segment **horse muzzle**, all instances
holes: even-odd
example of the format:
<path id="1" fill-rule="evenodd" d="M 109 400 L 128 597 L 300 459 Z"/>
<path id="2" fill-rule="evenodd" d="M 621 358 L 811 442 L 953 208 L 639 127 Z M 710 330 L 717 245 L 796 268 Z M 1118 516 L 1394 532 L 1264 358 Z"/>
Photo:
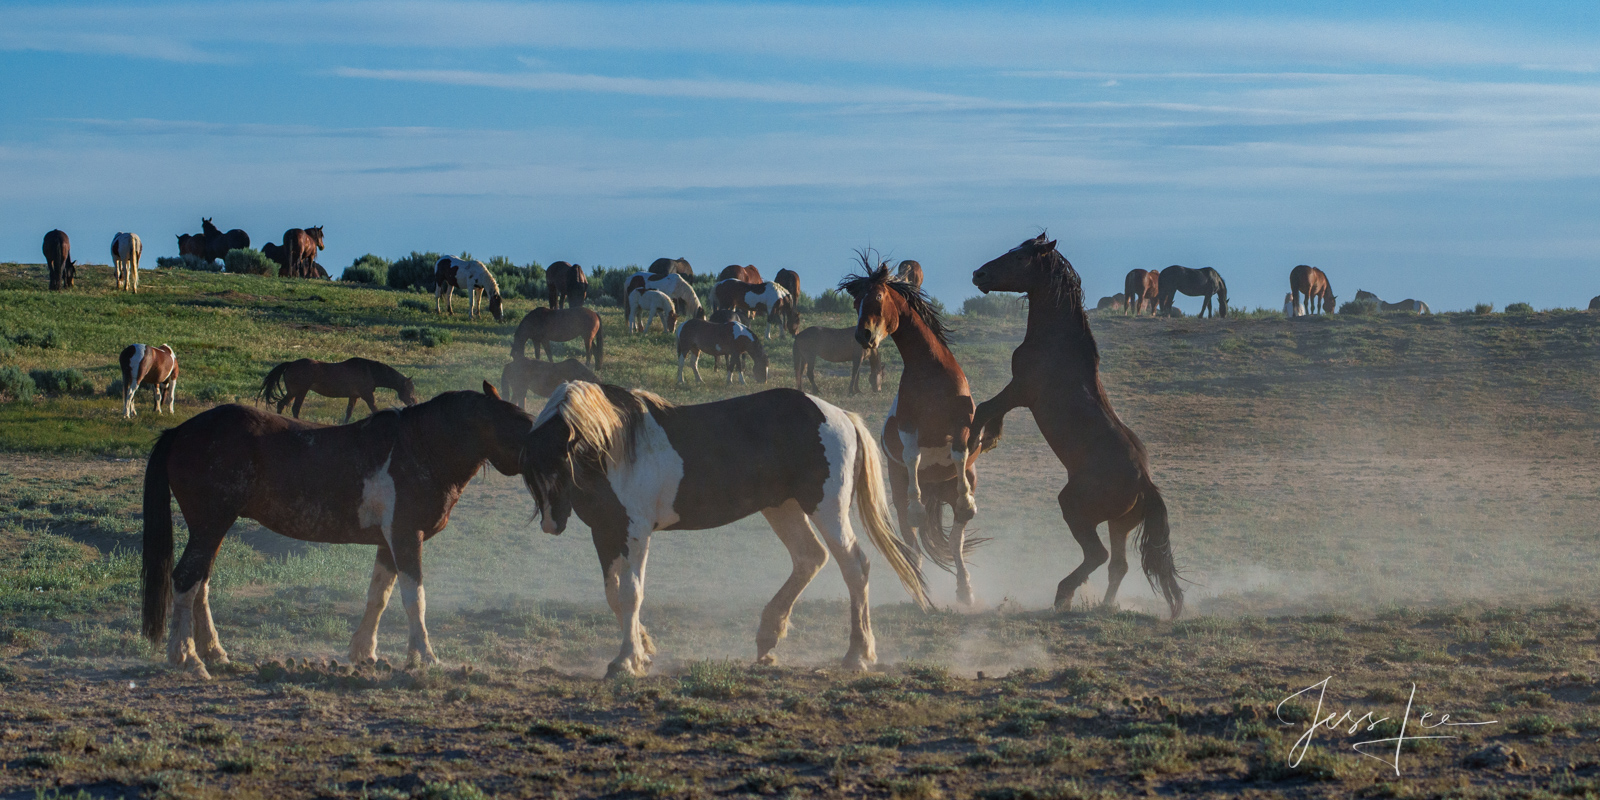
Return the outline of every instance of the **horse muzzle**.
<path id="1" fill-rule="evenodd" d="M 983 293 L 987 295 L 990 291 L 987 285 L 989 280 L 987 273 L 981 268 L 974 271 L 972 278 L 972 284 Z"/>

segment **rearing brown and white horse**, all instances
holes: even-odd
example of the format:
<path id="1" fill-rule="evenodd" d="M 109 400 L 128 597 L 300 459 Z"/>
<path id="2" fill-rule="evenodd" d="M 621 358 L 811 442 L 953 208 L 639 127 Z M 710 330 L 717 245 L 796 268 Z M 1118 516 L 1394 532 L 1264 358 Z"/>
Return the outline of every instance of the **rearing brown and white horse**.
<path id="1" fill-rule="evenodd" d="M 487 461 L 503 474 L 515 476 L 531 417 L 519 407 L 504 401 L 486 381 L 483 393 L 456 390 L 404 410 L 387 410 L 354 424 L 334 427 L 306 423 L 233 403 L 213 408 L 163 433 L 152 450 L 145 475 L 143 502 L 143 634 L 158 644 L 170 621 L 167 650 L 169 663 L 207 677 L 205 661 L 225 663 L 229 660 L 218 639 L 209 606 L 208 589 L 213 563 L 227 531 L 238 517 L 247 517 L 280 534 L 304 541 L 378 546 L 365 612 L 349 648 L 352 663 L 375 659 L 377 625 L 398 577 L 410 627 L 408 660 L 437 663 L 426 632 L 421 565 L 422 543 L 442 531 L 461 492 Z M 175 566 L 171 500 L 175 497 L 189 529 L 188 543 Z"/>
<path id="2" fill-rule="evenodd" d="M 898 393 L 886 419 L 881 441 L 888 456 L 888 472 L 903 539 L 915 549 L 918 538 L 934 563 L 955 573 L 959 601 L 969 606 L 975 601 L 964 558 L 972 543 L 965 540 L 965 529 L 975 514 L 975 461 L 981 450 L 967 446 L 974 405 L 967 379 L 948 346 L 945 327 L 919 287 L 893 276 L 884 264 L 873 270 L 864 253 L 861 262 L 869 274 L 847 276 L 838 286 L 854 298 L 859 314 L 854 338 L 864 348 L 877 348 L 885 337 L 892 338 L 905 363 Z M 948 534 L 942 528 L 940 503 L 951 504 L 954 522 Z"/>
<path id="3" fill-rule="evenodd" d="M 980 267 L 973 275 L 973 284 L 986 294 L 992 291 L 1018 292 L 1028 295 L 1028 319 L 1025 337 L 1012 356 L 1013 379 L 997 396 L 979 404 L 974 415 L 970 447 L 978 446 L 977 431 L 999 437 L 1004 414 L 1017 407 L 1029 407 L 1047 443 L 1068 470 L 1069 480 L 1057 498 L 1065 520 L 1084 552 L 1084 561 L 1059 584 L 1054 602 L 1058 610 L 1070 610 L 1073 594 L 1108 557 L 1095 529 L 1101 521 L 1109 521 L 1111 560 L 1105 603 L 1112 603 L 1127 569 L 1126 542 L 1131 531 L 1142 529 L 1138 542 L 1144 573 L 1166 600 L 1175 619 L 1183 610 L 1183 594 L 1174 564 L 1166 504 L 1151 477 L 1143 442 L 1116 415 L 1100 381 L 1098 349 L 1085 314 L 1080 277 L 1051 241 L 1041 234 Z"/>

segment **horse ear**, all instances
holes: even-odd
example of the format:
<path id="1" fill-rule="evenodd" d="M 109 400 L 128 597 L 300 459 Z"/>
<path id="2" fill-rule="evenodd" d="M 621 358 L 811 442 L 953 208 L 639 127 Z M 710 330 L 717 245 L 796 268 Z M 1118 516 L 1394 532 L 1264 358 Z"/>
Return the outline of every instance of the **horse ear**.
<path id="1" fill-rule="evenodd" d="M 1044 244 L 1045 251 L 1051 251 L 1056 250 L 1057 240 L 1050 240 Z"/>
<path id="2" fill-rule="evenodd" d="M 499 393 L 496 389 L 489 381 L 485 380 L 483 383 L 483 393 L 488 396 L 495 399 L 502 399 Z"/>

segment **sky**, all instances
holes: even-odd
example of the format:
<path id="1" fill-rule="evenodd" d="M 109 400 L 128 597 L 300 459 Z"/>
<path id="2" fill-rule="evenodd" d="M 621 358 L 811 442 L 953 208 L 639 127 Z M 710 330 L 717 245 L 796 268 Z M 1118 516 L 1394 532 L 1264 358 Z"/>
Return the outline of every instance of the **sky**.
<path id="1" fill-rule="evenodd" d="M 412 2 L 4 3 L 0 13 L 0 259 L 40 262 L 42 234 L 57 226 L 72 235 L 80 260 L 102 261 L 114 232 L 140 232 L 148 266 L 208 216 L 263 243 L 291 227 L 325 225 L 328 249 L 318 260 L 335 272 L 368 251 L 392 258 L 415 250 L 623 267 L 681 255 L 703 272 L 734 263 L 798 270 L 809 293 L 837 283 L 859 247 L 922 262 L 932 293 L 953 307 L 972 294 L 971 270 L 1045 229 L 1082 274 L 1090 300 L 1119 291 L 1128 269 L 1213 266 L 1226 277 L 1234 306 L 1281 308 L 1291 267 L 1305 262 L 1325 270 L 1342 301 L 1363 288 L 1391 301 L 1416 297 L 1443 311 L 1485 302 L 1584 307 L 1600 285 L 1600 4 L 1175 2 L 1005 4 L 447 3 Z"/>

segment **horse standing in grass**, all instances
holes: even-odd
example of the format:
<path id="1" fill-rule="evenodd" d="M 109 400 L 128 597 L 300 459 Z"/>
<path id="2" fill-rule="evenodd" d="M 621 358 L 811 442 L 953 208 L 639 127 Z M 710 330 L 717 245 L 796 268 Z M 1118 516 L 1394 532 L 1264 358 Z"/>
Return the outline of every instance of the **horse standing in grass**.
<path id="1" fill-rule="evenodd" d="M 1227 287 L 1219 273 L 1211 267 L 1195 269 L 1173 264 L 1161 271 L 1157 279 L 1159 288 L 1158 305 L 1163 312 L 1170 312 L 1178 292 L 1188 296 L 1204 296 L 1204 301 L 1201 310 L 1197 316 L 1202 317 L 1209 313 L 1213 317 L 1220 316 L 1226 318 L 1228 313 Z M 1213 308 L 1212 295 L 1217 297 L 1217 308 Z"/>
<path id="2" fill-rule="evenodd" d="M 169 664 L 208 678 L 205 662 L 227 663 L 209 608 L 209 579 L 222 539 L 238 517 L 250 518 L 276 533 L 303 541 L 378 546 L 364 615 L 350 643 L 349 658 L 355 663 L 375 661 L 377 626 L 398 576 L 410 626 L 408 661 L 437 664 L 426 629 L 421 563 L 422 543 L 444 529 L 457 498 L 487 461 L 504 475 L 517 475 L 524 439 L 533 421 L 526 412 L 503 400 L 486 381 L 483 393 L 456 390 L 404 410 L 388 410 L 351 425 L 322 427 L 235 404 L 214 407 L 163 433 L 152 450 L 145 475 L 143 502 L 143 634 L 158 644 L 170 620 L 167 649 Z M 171 505 L 174 496 L 188 526 L 188 543 L 175 566 Z"/>
<path id="3" fill-rule="evenodd" d="M 526 394 L 530 391 L 541 397 L 549 397 L 560 384 L 568 381 L 579 380 L 600 383 L 599 377 L 576 359 L 567 359 L 557 364 L 523 358 L 515 358 L 502 369 L 502 388 L 507 399 L 521 408 L 525 407 Z"/>
<path id="4" fill-rule="evenodd" d="M 119 354 L 119 364 L 122 376 L 124 397 L 124 417 L 129 418 L 137 414 L 134 402 L 139 387 L 149 385 L 153 388 L 155 412 L 160 415 L 163 396 L 167 400 L 168 414 L 174 413 L 175 387 L 179 371 L 175 355 L 170 345 L 152 346 L 138 343 L 129 345 Z"/>
<path id="5" fill-rule="evenodd" d="M 70 256 L 70 240 L 67 234 L 58 228 L 47 233 L 44 238 L 42 248 L 49 275 L 49 290 L 56 291 L 72 288 L 75 282 L 76 266 Z"/>
<path id="6" fill-rule="evenodd" d="M 965 539 L 965 530 L 975 514 L 976 457 L 988 447 L 968 447 L 974 404 L 965 375 L 948 346 L 944 324 L 924 293 L 910 283 L 893 278 L 885 265 L 873 270 L 865 253 L 860 260 L 868 274 L 847 276 L 838 287 L 853 297 L 859 314 L 854 336 L 860 347 L 876 349 L 886 336 L 894 341 L 904 364 L 898 393 L 886 419 L 882 439 L 888 459 L 888 472 L 903 539 L 915 550 L 918 541 L 938 566 L 956 573 L 958 600 L 966 606 L 975 602 L 965 558 L 974 543 Z M 951 504 L 954 522 L 947 534 L 942 525 L 941 503 Z"/>
<path id="7" fill-rule="evenodd" d="M 1124 294 L 1126 299 L 1125 312 L 1134 315 L 1140 314 L 1148 307 L 1152 315 L 1156 311 L 1158 299 L 1160 295 L 1160 272 L 1153 270 L 1133 269 L 1126 275 Z"/>
<path id="8" fill-rule="evenodd" d="M 727 357 L 727 382 L 731 384 L 734 371 L 738 371 L 741 385 L 746 384 L 743 356 L 750 355 L 756 380 L 763 383 L 767 381 L 769 361 L 761 341 L 750 329 L 738 321 L 712 322 L 698 318 L 685 321 L 678 327 L 675 338 L 678 356 L 678 384 L 684 384 L 684 364 L 690 363 L 697 382 L 704 383 L 698 365 L 701 352 L 713 355 L 713 370 L 718 356 Z"/>
<path id="9" fill-rule="evenodd" d="M 364 400 L 373 414 L 377 413 L 374 394 L 376 388 L 392 389 L 405 406 L 413 406 L 419 402 L 413 381 L 392 367 L 377 361 L 358 357 L 335 363 L 319 361 L 307 358 L 281 364 L 270 370 L 263 381 L 259 396 L 267 403 L 276 405 L 276 412 L 281 414 L 285 406 L 293 401 L 292 414 L 298 419 L 303 401 L 310 391 L 331 398 L 349 398 L 344 422 L 348 424 L 358 400 Z"/>
<path id="10" fill-rule="evenodd" d="M 439 300 L 443 298 L 446 311 L 453 316 L 452 294 L 458 289 L 469 295 L 469 320 L 474 319 L 482 296 L 486 301 L 487 308 L 497 322 L 503 321 L 503 299 L 496 280 L 485 264 L 475 260 L 466 260 L 446 255 L 437 262 L 435 272 L 436 313 L 439 313 Z"/>
<path id="11" fill-rule="evenodd" d="M 672 298 L 661 291 L 653 289 L 649 290 L 640 289 L 630 293 L 628 306 L 629 326 L 633 333 L 647 333 L 656 317 L 660 316 L 664 333 L 671 333 L 675 330 L 677 322 L 677 314 Z"/>
<path id="12" fill-rule="evenodd" d="M 773 281 L 756 284 L 732 279 L 718 281 L 713 292 L 718 308 L 731 308 L 752 321 L 763 316 L 766 320 L 766 338 L 772 338 L 772 318 L 780 318 L 780 331 L 786 330 L 792 335 L 799 331 L 799 315 L 794 309 L 794 296 Z"/>
<path id="13" fill-rule="evenodd" d="M 111 249 L 117 289 L 137 293 L 139 263 L 142 253 L 142 243 L 137 233 L 119 232 L 113 239 Z"/>
<path id="14" fill-rule="evenodd" d="M 1173 558 L 1167 507 L 1151 477 L 1143 442 L 1115 415 L 1100 379 L 1098 350 L 1084 311 L 1080 277 L 1051 241 L 1041 234 L 975 270 L 972 283 L 986 294 L 992 291 L 1018 292 L 1028 295 L 1028 321 L 1024 340 L 1012 354 L 1013 380 L 995 397 L 979 404 L 972 420 L 969 447 L 977 447 L 981 433 L 998 440 L 1005 413 L 1017 407 L 1029 407 L 1046 441 L 1069 472 L 1069 482 L 1057 497 L 1063 517 L 1085 554 L 1081 565 L 1060 582 L 1054 601 L 1057 610 L 1070 610 L 1074 593 L 1108 557 L 1095 529 L 1101 521 L 1109 521 L 1111 559 L 1105 603 L 1113 603 L 1127 569 L 1126 542 L 1131 531 L 1141 529 L 1137 542 L 1145 575 L 1168 603 L 1173 619 L 1182 612 L 1183 596 Z"/>
<path id="15" fill-rule="evenodd" d="M 181 234 L 177 236 L 180 256 L 190 256 L 201 259 L 205 259 L 205 241 L 203 236 L 191 234 Z M 276 248 L 275 244 L 269 243 L 263 246 L 263 253 L 267 251 L 268 246 Z"/>
<path id="16" fill-rule="evenodd" d="M 323 229 L 320 225 L 306 229 L 292 228 L 285 231 L 283 238 L 283 246 L 286 256 L 287 266 L 280 270 L 280 277 L 316 277 L 315 257 L 325 247 Z"/>
<path id="17" fill-rule="evenodd" d="M 511 355 L 515 358 L 524 357 L 526 344 L 531 341 L 534 347 L 534 359 L 539 359 L 542 350 L 553 363 L 554 354 L 548 343 L 582 339 L 586 361 L 592 363 L 595 370 L 601 369 L 603 360 L 603 329 L 600 316 L 589 308 L 575 307 L 563 309 L 536 308 L 525 315 L 514 334 Z"/>
<path id="18" fill-rule="evenodd" d="M 795 335 L 793 347 L 793 362 L 797 389 L 803 389 L 802 377 L 809 377 L 814 395 L 821 393 L 814 375 L 815 364 L 818 359 L 836 363 L 851 363 L 852 371 L 848 394 L 859 394 L 859 370 L 864 358 L 869 361 L 869 381 L 874 392 L 882 391 L 883 366 L 880 353 L 876 348 L 867 351 L 855 340 L 855 328 L 827 328 L 812 326 Z"/>
<path id="19" fill-rule="evenodd" d="M 558 261 L 551 264 L 546 271 L 546 278 L 549 309 L 560 309 L 567 305 L 574 308 L 583 306 L 588 290 L 588 279 L 581 266 L 563 261 Z"/>
<path id="20" fill-rule="evenodd" d="M 655 290 L 663 293 L 672 299 L 677 314 L 688 318 L 695 316 L 701 309 L 700 299 L 686 278 L 676 273 L 669 273 L 659 276 L 641 272 L 630 276 L 624 288 L 625 311 L 628 315 L 628 323 L 631 329 L 634 322 L 631 315 L 631 303 L 625 302 L 637 291 Z"/>
<path id="21" fill-rule="evenodd" d="M 1307 314 L 1324 313 L 1333 313 L 1336 309 L 1336 298 L 1326 275 L 1321 269 L 1307 265 L 1298 265 L 1292 269 L 1290 277 L 1291 294 L 1295 297 L 1297 306 L 1300 302 L 1300 296 L 1304 295 L 1304 306 Z"/>
<path id="22" fill-rule="evenodd" d="M 606 597 L 621 627 L 622 645 L 607 674 L 643 676 L 648 670 L 656 647 L 639 618 L 650 539 L 657 530 L 710 530 L 760 512 L 791 554 L 793 572 L 763 611 L 756 638 L 757 663 L 774 664 L 773 649 L 786 633 L 793 604 L 833 553 L 849 589 L 851 636 L 843 667 L 865 671 L 876 659 L 869 604 L 867 555 L 854 536 L 850 511 L 853 502 L 872 540 L 918 605 L 928 607 L 925 581 L 892 531 L 883 495 L 880 454 L 860 417 L 794 390 L 777 389 L 701 405 L 676 406 L 649 392 L 573 381 L 559 387 L 522 441 L 521 471 L 545 533 L 561 534 L 573 512 L 589 526 L 603 573 Z"/>

